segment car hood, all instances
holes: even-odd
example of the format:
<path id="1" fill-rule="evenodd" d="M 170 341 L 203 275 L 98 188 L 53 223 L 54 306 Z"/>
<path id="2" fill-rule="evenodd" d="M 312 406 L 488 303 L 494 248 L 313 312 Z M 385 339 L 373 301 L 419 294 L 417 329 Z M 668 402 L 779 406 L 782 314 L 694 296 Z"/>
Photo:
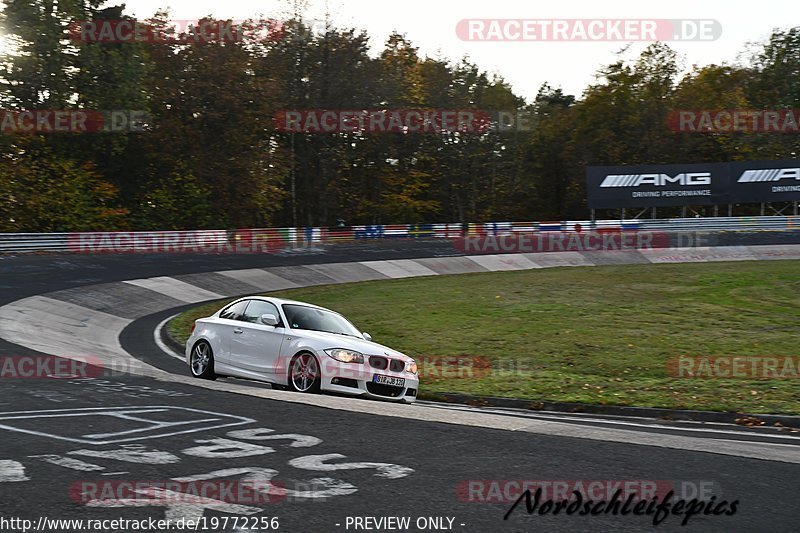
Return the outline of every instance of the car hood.
<path id="1" fill-rule="evenodd" d="M 378 343 L 359 338 L 317 331 L 292 329 L 286 333 L 289 335 L 317 341 L 322 349 L 337 348 L 342 348 L 356 351 L 366 355 L 384 355 L 405 360 L 411 360 L 412 358 L 400 352 Z"/>

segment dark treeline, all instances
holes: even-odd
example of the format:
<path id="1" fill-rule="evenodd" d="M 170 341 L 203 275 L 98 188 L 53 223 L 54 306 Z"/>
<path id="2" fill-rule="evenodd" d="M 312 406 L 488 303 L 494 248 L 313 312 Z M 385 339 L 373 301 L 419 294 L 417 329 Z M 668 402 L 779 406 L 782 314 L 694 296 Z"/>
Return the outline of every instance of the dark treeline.
<path id="1" fill-rule="evenodd" d="M 583 173 L 585 165 L 722 161 L 797 157 L 798 135 L 677 133 L 667 128 L 667 116 L 672 109 L 771 109 L 799 107 L 800 95 L 800 28 L 774 32 L 767 42 L 753 46 L 740 66 L 696 66 L 685 75 L 675 52 L 663 43 L 653 43 L 639 56 L 628 60 L 624 51 L 598 74 L 597 81 L 578 98 L 546 85 L 528 102 L 501 78 L 489 76 L 475 64 L 425 57 L 402 35 L 392 35 L 380 50 L 370 52 L 367 32 L 357 29 L 310 30 L 298 13 L 273 40 L 193 44 L 76 42 L 65 37 L 69 22 L 76 19 L 124 19 L 123 7 L 99 9 L 100 0 L 8 0 L 3 15 L 4 32 L 15 46 L 14 54 L 3 56 L 0 75 L 3 110 L 57 109 L 146 110 L 151 118 L 144 133 L 0 135 L 0 231 L 56 231 L 102 229 L 160 229 L 332 225 L 340 218 L 350 224 L 587 218 Z M 286 109 L 424 109 L 498 110 L 528 113 L 530 129 L 440 134 L 291 134 L 276 130 L 272 117 Z M 169 17 L 162 12 L 148 22 L 161 27 Z"/>

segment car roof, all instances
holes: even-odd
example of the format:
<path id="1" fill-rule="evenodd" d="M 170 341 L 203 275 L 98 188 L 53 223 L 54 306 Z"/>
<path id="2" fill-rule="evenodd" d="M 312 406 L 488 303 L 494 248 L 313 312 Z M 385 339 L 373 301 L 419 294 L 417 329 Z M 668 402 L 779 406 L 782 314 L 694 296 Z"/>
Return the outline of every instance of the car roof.
<path id="1" fill-rule="evenodd" d="M 322 309 L 330 311 L 329 309 L 310 303 L 292 300 L 273 297 L 269 297 L 261 296 L 253 295 L 255 296 L 248 296 L 240 298 L 238 301 L 245 300 L 261 300 L 271 302 L 278 305 L 283 304 L 290 304 L 301 305 L 314 308 Z"/>

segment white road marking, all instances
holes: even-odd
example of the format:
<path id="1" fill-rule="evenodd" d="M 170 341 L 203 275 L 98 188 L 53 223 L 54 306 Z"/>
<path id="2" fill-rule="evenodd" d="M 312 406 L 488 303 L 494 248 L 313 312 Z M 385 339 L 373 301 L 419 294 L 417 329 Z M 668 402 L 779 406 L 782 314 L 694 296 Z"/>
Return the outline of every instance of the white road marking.
<path id="1" fill-rule="evenodd" d="M 357 462 L 333 464 L 328 464 L 327 461 L 335 459 L 343 459 L 347 457 L 340 454 L 326 454 L 322 455 L 312 455 L 296 458 L 289 461 L 290 465 L 296 468 L 305 470 L 326 471 L 332 471 L 358 469 L 377 469 L 375 476 L 390 479 L 398 479 L 409 475 L 415 471 L 410 468 L 395 464 L 370 462 Z"/>
<path id="2" fill-rule="evenodd" d="M 185 356 L 177 352 L 163 342 L 161 338 L 162 330 L 166 325 L 167 323 L 178 315 L 177 314 L 162 320 L 154 330 L 154 341 L 158 348 L 168 355 L 177 359 L 182 362 L 186 362 Z"/>
<path id="3" fill-rule="evenodd" d="M 150 507 L 154 506 L 165 507 L 165 518 L 175 523 L 181 519 L 196 521 L 202 517 L 206 509 L 227 513 L 245 515 L 250 515 L 263 511 L 260 508 L 224 502 L 222 501 L 196 497 L 195 501 L 183 494 L 159 488 L 134 491 L 148 498 L 101 500 L 90 500 L 85 504 L 89 507 L 100 508 L 140 507 Z"/>
<path id="4" fill-rule="evenodd" d="M 53 454 L 49 454 L 47 455 L 34 455 L 28 457 L 35 458 L 39 458 L 48 463 L 70 469 L 87 472 L 92 471 L 102 471 L 106 469 L 99 465 L 89 463 L 76 459 Z"/>
<path id="5" fill-rule="evenodd" d="M 328 264 L 314 265 L 304 265 L 309 269 L 318 273 L 339 283 L 347 283 L 355 281 L 353 273 L 354 269 L 351 263 L 326 263 Z M 374 269 L 370 269 L 374 274 L 371 276 L 375 279 L 386 279 L 386 277 L 382 275 Z M 359 278 L 362 276 L 354 276 Z"/>
<path id="6" fill-rule="evenodd" d="M 85 434 L 84 438 L 98 439 L 122 435 L 128 435 L 145 431 L 151 431 L 155 429 L 159 429 L 197 423 L 201 423 L 216 422 L 220 420 L 219 418 L 206 418 L 206 419 L 166 423 L 166 422 L 153 423 L 152 421 L 135 417 L 116 414 L 115 417 L 121 419 L 149 423 L 150 427 L 132 429 L 124 431 L 109 433 Z M 157 410 L 152 412 L 157 412 L 162 410 Z"/>
<path id="7" fill-rule="evenodd" d="M 18 427 L 8 424 L 0 424 L 0 429 L 86 444 L 102 445 L 166 437 L 242 425 L 255 422 L 250 418 L 183 407 L 161 406 L 130 406 L 128 407 L 96 408 L 86 408 L 55 410 L 10 412 L 0 413 L 0 421 L 29 420 L 40 419 L 44 420 L 51 419 L 99 416 L 122 420 L 136 421 L 136 427 L 132 429 L 124 429 L 118 432 L 98 434 L 96 439 L 89 436 L 79 437 Z M 193 419 L 168 422 L 132 416 L 133 414 L 170 411 L 178 418 L 184 413 L 194 413 L 213 416 L 205 419 Z M 141 421 L 148 423 L 149 434 L 142 434 Z M 175 430 L 175 428 L 192 423 L 201 424 L 196 427 Z M 65 431 L 74 430 L 75 426 L 71 424 L 64 427 Z"/>
<path id="8" fill-rule="evenodd" d="M 315 478 L 302 483 L 302 487 L 313 487 L 315 490 L 298 490 L 274 484 L 270 481 L 279 473 L 275 470 L 258 467 L 243 467 L 219 470 L 205 474 L 175 478 L 171 478 L 178 482 L 185 483 L 220 478 L 230 478 L 236 476 L 245 476 L 241 478 L 253 483 L 253 488 L 263 494 L 278 496 L 287 496 L 291 498 L 314 499 L 320 499 L 351 494 L 359 491 L 355 486 L 344 481 L 331 478 Z"/>
<path id="9" fill-rule="evenodd" d="M 27 481 L 30 479 L 25 474 L 25 468 L 23 464 L 12 460 L 0 460 L 0 482 L 18 482 Z"/>
<path id="10" fill-rule="evenodd" d="M 224 296 L 172 277 L 162 276 L 153 278 L 130 280 L 123 281 L 123 283 L 141 287 L 164 295 L 183 302 L 190 303 L 197 303 L 210 300 L 220 299 L 224 298 Z"/>
<path id="11" fill-rule="evenodd" d="M 430 276 L 439 275 L 439 273 L 414 260 L 406 259 L 399 260 L 387 260 L 386 262 L 407 272 L 412 276 Z"/>
<path id="12" fill-rule="evenodd" d="M 226 276 L 253 286 L 262 292 L 278 290 L 298 287 L 298 284 L 277 275 L 267 270 L 255 268 L 251 269 L 245 269 L 221 271 L 215 273 Z"/>
<path id="13" fill-rule="evenodd" d="M 465 257 L 470 260 L 476 263 L 487 270 L 496 272 L 501 271 L 527 270 L 541 268 L 540 266 L 534 263 L 524 256 L 516 254 L 503 254 L 499 255 L 469 255 Z"/>
<path id="14" fill-rule="evenodd" d="M 244 467 L 242 468 L 232 468 L 219 470 L 197 475 L 172 478 L 172 480 L 181 483 L 190 483 L 198 481 L 204 481 L 221 478 L 228 479 L 233 477 L 246 475 L 245 481 L 252 483 L 252 488 L 258 492 L 263 494 L 275 496 L 284 496 L 287 490 L 270 482 L 278 474 L 277 470 L 259 467 Z"/>
<path id="15" fill-rule="evenodd" d="M 236 476 L 241 476 L 245 474 L 249 474 L 246 479 L 256 481 L 260 481 L 266 484 L 279 472 L 275 470 L 259 467 L 238 467 L 218 470 L 202 474 L 170 478 L 174 481 L 181 483 L 189 483 L 197 481 L 202 481 L 220 478 L 226 479 Z"/>
<path id="16" fill-rule="evenodd" d="M 373 270 L 390 278 L 396 279 L 409 277 L 413 277 L 415 275 L 398 265 L 395 265 L 387 261 L 361 261 L 360 264 Z"/>
<path id="17" fill-rule="evenodd" d="M 272 453 L 276 450 L 272 448 L 223 438 L 215 438 L 213 439 L 203 439 L 195 440 L 196 443 L 205 444 L 205 445 L 188 448 L 181 451 L 181 453 L 192 456 L 206 458 L 224 458 L 222 459 L 247 457 Z"/>
<path id="18" fill-rule="evenodd" d="M 302 484 L 308 486 L 315 487 L 315 490 L 303 490 L 287 489 L 287 496 L 297 499 L 301 498 L 306 499 L 323 499 L 331 497 L 349 495 L 358 491 L 357 487 L 344 481 L 331 478 L 322 477 L 309 480 Z M 317 487 L 325 487 L 324 490 L 317 489 Z"/>
<path id="19" fill-rule="evenodd" d="M 179 458 L 171 453 L 157 450 L 147 450 L 143 446 L 138 448 L 124 447 L 113 450 L 100 450 L 84 449 L 71 451 L 67 454 L 98 458 L 109 459 L 126 462 L 145 464 L 172 464 L 180 462 Z"/>
<path id="20" fill-rule="evenodd" d="M 254 428 L 256 429 L 237 430 L 228 432 L 227 436 L 234 438 L 259 441 L 268 440 L 279 440 L 288 439 L 293 441 L 287 445 L 293 447 L 311 447 L 320 444 L 322 440 L 314 436 L 299 434 L 291 434 L 263 435 L 266 433 L 273 433 L 274 430 L 266 428 Z"/>
<path id="21" fill-rule="evenodd" d="M 259 467 L 244 467 L 242 468 L 232 468 L 219 470 L 203 474 L 173 478 L 171 479 L 180 483 L 190 483 L 200 481 L 205 481 L 219 478 L 228 479 L 237 476 L 246 476 L 241 480 L 250 485 L 253 490 L 265 495 L 282 499 L 286 494 L 286 488 L 274 484 L 270 481 L 278 474 L 278 471 L 271 469 Z"/>

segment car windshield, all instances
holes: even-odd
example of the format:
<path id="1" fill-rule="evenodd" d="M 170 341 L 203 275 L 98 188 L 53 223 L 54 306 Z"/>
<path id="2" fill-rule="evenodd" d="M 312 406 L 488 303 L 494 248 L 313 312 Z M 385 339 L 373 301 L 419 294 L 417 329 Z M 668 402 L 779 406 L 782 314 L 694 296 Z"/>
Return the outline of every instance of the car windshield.
<path id="1" fill-rule="evenodd" d="M 346 319 L 342 316 L 336 313 L 327 310 L 305 306 L 292 304 L 283 304 L 283 309 L 290 327 L 294 329 L 300 329 L 317 331 L 357 337 L 361 338 L 361 333 Z"/>

